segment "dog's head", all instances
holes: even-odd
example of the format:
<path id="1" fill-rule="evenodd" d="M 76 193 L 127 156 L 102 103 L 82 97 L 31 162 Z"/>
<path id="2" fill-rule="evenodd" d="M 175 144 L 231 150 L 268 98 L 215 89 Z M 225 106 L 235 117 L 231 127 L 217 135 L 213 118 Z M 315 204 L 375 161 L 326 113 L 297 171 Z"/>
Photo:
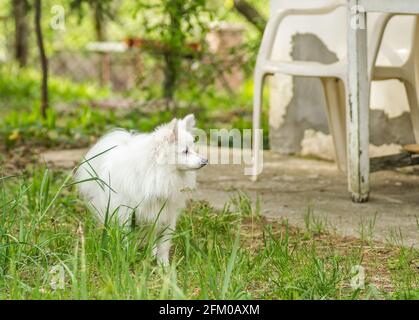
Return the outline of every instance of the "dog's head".
<path id="1" fill-rule="evenodd" d="M 167 164 L 174 165 L 179 170 L 185 171 L 190 170 L 197 170 L 208 164 L 208 160 L 196 152 L 194 137 L 192 132 L 195 126 L 195 118 L 193 114 L 191 114 L 182 119 L 174 119 L 169 123 L 159 128 L 158 130 L 163 138 L 164 142 L 164 150 L 160 149 L 158 161 Z"/>

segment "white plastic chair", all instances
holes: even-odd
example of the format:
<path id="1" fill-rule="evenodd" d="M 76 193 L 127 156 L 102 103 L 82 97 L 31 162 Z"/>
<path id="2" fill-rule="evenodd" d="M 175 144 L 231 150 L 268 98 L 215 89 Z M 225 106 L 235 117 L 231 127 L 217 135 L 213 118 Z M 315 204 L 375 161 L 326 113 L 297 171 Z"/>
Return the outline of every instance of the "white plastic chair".
<path id="1" fill-rule="evenodd" d="M 254 181 L 261 171 L 260 162 L 260 121 L 264 78 L 268 75 L 279 73 L 295 76 L 308 77 L 317 77 L 321 78 L 324 89 L 327 105 L 327 115 L 330 131 L 333 137 L 338 167 L 342 170 L 346 169 L 347 148 L 346 139 L 346 104 L 348 100 L 347 93 L 347 64 L 344 59 L 332 64 L 323 64 L 315 62 L 297 61 L 286 62 L 270 60 L 277 30 L 282 21 L 288 16 L 297 15 L 310 16 L 327 14 L 347 5 L 347 1 L 331 1 L 329 5 L 320 8 L 300 9 L 286 9 L 275 12 L 269 20 L 264 33 L 257 59 L 254 75 L 253 127 L 253 169 L 252 173 Z M 419 141 L 419 119 L 418 98 L 416 98 L 416 76 L 419 65 L 419 61 L 415 52 L 417 50 L 412 50 L 412 54 L 404 66 L 398 67 L 382 67 L 374 69 L 374 76 L 377 80 L 398 79 L 405 81 L 409 96 L 409 102 L 412 114 L 412 122 L 414 123 L 416 140 Z M 372 72 L 376 61 L 381 42 L 387 24 L 393 14 L 380 14 L 374 26 L 372 35 L 369 39 L 369 79 L 371 79 Z"/>
<path id="2" fill-rule="evenodd" d="M 396 66 L 375 66 L 373 73 L 373 80 L 383 80 L 398 79 L 404 84 L 408 100 L 413 129 L 416 142 L 419 142 L 419 99 L 418 95 L 419 83 L 419 29 L 419 21 L 418 17 L 415 17 L 414 32 L 412 32 L 412 45 L 407 59 L 402 65 Z"/>

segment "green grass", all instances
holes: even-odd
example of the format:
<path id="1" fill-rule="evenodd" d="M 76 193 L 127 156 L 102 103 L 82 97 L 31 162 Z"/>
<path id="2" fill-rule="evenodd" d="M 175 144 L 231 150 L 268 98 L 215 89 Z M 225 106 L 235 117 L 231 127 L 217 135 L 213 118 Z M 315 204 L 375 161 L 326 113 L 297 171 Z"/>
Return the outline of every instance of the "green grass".
<path id="1" fill-rule="evenodd" d="M 67 186 L 70 180 L 68 172 L 52 171 L 36 167 L 33 171 L 16 176 L 1 176 L 0 181 L 0 299 L 209 299 L 356 299 L 360 298 L 375 299 L 419 299 L 417 263 L 419 255 L 414 249 L 388 246 L 384 255 L 381 243 L 375 248 L 373 243 L 342 239 L 321 229 L 300 230 L 290 226 L 285 222 L 268 222 L 259 215 L 260 204 L 252 204 L 245 193 L 240 193 L 218 211 L 203 202 L 191 202 L 181 217 L 175 234 L 170 268 L 164 269 L 156 264 L 150 252 L 156 237 L 149 225 L 127 230 L 111 224 L 105 227 L 98 226 L 79 198 L 73 186 Z M 367 275 L 365 289 L 353 290 L 350 286 L 351 270 L 354 265 L 365 266 Z M 374 279 L 378 274 L 380 281 Z"/>
<path id="2" fill-rule="evenodd" d="M 29 112 L 39 107 L 40 95 L 40 86 L 41 76 L 39 72 L 31 68 L 19 69 L 17 65 L 12 63 L 0 64 L 0 115 L 5 115 L 12 111 L 21 112 Z M 91 83 L 75 83 L 61 77 L 49 76 L 49 96 L 51 105 L 79 102 L 86 102 L 94 99 L 98 99 L 106 97 L 110 95 L 110 90 L 100 87 Z"/>
<path id="3" fill-rule="evenodd" d="M 85 147 L 89 145 L 108 130 L 115 127 L 121 127 L 129 130 L 150 131 L 162 123 L 170 121 L 174 116 L 182 117 L 189 113 L 193 112 L 197 119 L 197 126 L 209 133 L 209 129 L 250 129 L 252 125 L 252 81 L 246 81 L 241 89 L 237 93 L 231 94 L 209 87 L 205 92 L 192 88 L 178 92 L 177 97 L 179 107 L 175 110 L 145 110 L 140 106 L 127 110 L 102 110 L 90 107 L 92 102 L 110 98 L 116 99 L 121 97 L 111 93 L 109 89 L 101 88 L 92 84 L 76 84 L 64 79 L 51 76 L 49 85 L 50 105 L 46 119 L 41 118 L 39 110 L 40 92 L 39 82 L 40 78 L 39 73 L 30 68 L 21 70 L 12 64 L 8 66 L 0 66 L 0 141 L 9 149 L 19 146 L 31 145 L 46 148 L 66 148 Z M 137 101 L 144 102 L 153 102 L 147 93 L 139 90 L 124 93 Z M 264 147 L 269 148 L 269 131 L 266 117 L 263 117 L 262 125 L 264 130 Z"/>

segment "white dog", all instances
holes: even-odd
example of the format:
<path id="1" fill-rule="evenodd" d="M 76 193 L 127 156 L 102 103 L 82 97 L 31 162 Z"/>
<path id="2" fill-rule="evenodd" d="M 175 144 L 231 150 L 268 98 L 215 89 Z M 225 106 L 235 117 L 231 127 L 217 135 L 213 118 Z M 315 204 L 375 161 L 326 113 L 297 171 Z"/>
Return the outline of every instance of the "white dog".
<path id="1" fill-rule="evenodd" d="M 194 147 L 194 138 L 191 132 L 195 125 L 195 119 L 193 115 L 189 115 L 181 120 L 173 119 L 170 123 L 160 126 L 153 132 L 148 134 L 130 133 L 121 129 L 112 131 L 99 140 L 88 152 L 76 173 L 76 181 L 84 181 L 79 184 L 79 190 L 83 196 L 88 201 L 102 223 L 113 217 L 122 225 L 129 225 L 133 220 L 138 225 L 143 222 L 156 223 L 157 229 L 163 233 L 153 251 L 159 263 L 168 264 L 171 244 L 171 234 L 174 230 L 180 211 L 184 208 L 186 195 L 183 191 L 194 188 L 196 183 L 196 170 L 201 168 L 208 163 L 207 159 L 197 154 Z"/>

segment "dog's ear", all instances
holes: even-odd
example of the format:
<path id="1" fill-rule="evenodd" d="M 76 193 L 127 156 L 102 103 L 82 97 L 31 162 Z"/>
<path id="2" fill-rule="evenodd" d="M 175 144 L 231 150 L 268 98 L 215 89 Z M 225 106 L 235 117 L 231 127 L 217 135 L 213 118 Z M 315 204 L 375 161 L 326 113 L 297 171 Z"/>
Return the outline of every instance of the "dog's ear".
<path id="1" fill-rule="evenodd" d="M 173 142 L 177 140 L 178 136 L 178 121 L 175 117 L 169 124 L 168 126 L 170 131 L 169 140 L 171 142 Z"/>
<path id="2" fill-rule="evenodd" d="M 195 116 L 192 114 L 190 114 L 184 117 L 183 122 L 185 126 L 185 130 L 191 132 L 195 126 L 196 124 Z"/>

